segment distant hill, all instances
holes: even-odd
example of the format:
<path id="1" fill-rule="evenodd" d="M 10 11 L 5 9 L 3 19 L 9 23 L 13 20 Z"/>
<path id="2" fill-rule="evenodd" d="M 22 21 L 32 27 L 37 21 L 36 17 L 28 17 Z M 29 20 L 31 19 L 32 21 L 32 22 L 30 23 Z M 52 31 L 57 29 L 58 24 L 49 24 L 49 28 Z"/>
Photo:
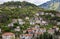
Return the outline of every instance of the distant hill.
<path id="1" fill-rule="evenodd" d="M 41 5 L 38 6 L 45 9 L 53 10 L 60 11 L 60 0 L 52 0 L 50 1 L 49 1 Z"/>
<path id="2" fill-rule="evenodd" d="M 22 2 L 18 1 L 15 2 L 13 1 L 9 2 L 6 2 L 0 5 L 0 7 L 11 6 L 9 7 L 14 6 L 18 6 L 16 7 L 21 6 L 23 7 L 28 6 L 34 6 L 32 7 L 37 6 L 33 4 L 25 1 Z"/>

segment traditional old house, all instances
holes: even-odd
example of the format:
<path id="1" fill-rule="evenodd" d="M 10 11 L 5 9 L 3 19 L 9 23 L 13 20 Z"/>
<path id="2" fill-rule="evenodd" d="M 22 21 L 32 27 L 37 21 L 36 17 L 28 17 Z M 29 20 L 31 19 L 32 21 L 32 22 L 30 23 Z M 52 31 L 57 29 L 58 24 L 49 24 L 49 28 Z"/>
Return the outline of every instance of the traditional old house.
<path id="1" fill-rule="evenodd" d="M 13 27 L 14 25 L 15 24 L 12 23 L 8 24 L 8 27 Z"/>
<path id="2" fill-rule="evenodd" d="M 44 19 L 41 17 L 39 17 L 39 20 L 42 21 Z"/>
<path id="3" fill-rule="evenodd" d="M 60 22 L 57 22 L 57 25 L 60 25 Z"/>
<path id="4" fill-rule="evenodd" d="M 40 24 L 41 21 L 40 20 L 36 20 L 36 22 L 34 23 Z"/>
<path id="5" fill-rule="evenodd" d="M 1 34 L 2 30 L 0 27 L 0 32 Z"/>
<path id="6" fill-rule="evenodd" d="M 17 23 L 17 19 L 12 19 L 12 23 Z"/>
<path id="7" fill-rule="evenodd" d="M 45 13 L 45 15 L 49 15 L 49 13 Z"/>
<path id="8" fill-rule="evenodd" d="M 36 30 L 37 29 L 41 27 L 39 25 L 35 25 Z"/>
<path id="9" fill-rule="evenodd" d="M 53 15 L 52 13 L 51 17 L 55 17 L 54 13 Z"/>
<path id="10" fill-rule="evenodd" d="M 29 17 L 25 17 L 26 20 L 29 20 Z"/>
<path id="11" fill-rule="evenodd" d="M 28 34 L 33 34 L 33 33 L 32 29 L 29 29 L 27 30 Z"/>
<path id="12" fill-rule="evenodd" d="M 30 25 L 35 25 L 35 22 L 34 21 L 30 21 Z"/>
<path id="13" fill-rule="evenodd" d="M 45 15 L 45 13 L 43 12 L 39 12 L 40 15 Z"/>
<path id="14" fill-rule="evenodd" d="M 49 15 L 52 15 L 52 13 L 49 13 Z"/>
<path id="15" fill-rule="evenodd" d="M 20 34 L 20 39 L 25 39 L 25 37 L 23 33 L 21 36 Z"/>
<path id="16" fill-rule="evenodd" d="M 18 19 L 19 24 L 22 25 L 26 23 L 21 19 Z"/>
<path id="17" fill-rule="evenodd" d="M 42 20 L 40 23 L 40 25 L 48 25 L 48 23 L 47 22 Z"/>
<path id="18" fill-rule="evenodd" d="M 39 13 L 34 14 L 37 16 L 39 16 Z"/>
<path id="19" fill-rule="evenodd" d="M 40 24 L 40 22 L 41 22 L 39 17 L 35 17 L 35 19 L 34 17 L 35 23 Z"/>
<path id="20" fill-rule="evenodd" d="M 23 30 L 23 34 L 26 33 L 27 30 Z"/>
<path id="21" fill-rule="evenodd" d="M 31 19 L 29 20 L 30 24 L 31 25 L 35 25 L 35 20 Z"/>
<path id="22" fill-rule="evenodd" d="M 11 33 L 12 32 L 8 32 L 3 34 L 2 35 L 2 39 L 15 39 L 15 34 Z"/>
<path id="23" fill-rule="evenodd" d="M 32 39 L 32 36 L 34 35 L 30 34 L 22 34 L 24 35 L 20 35 L 20 39 Z"/>
<path id="24" fill-rule="evenodd" d="M 19 32 L 20 31 L 20 27 L 18 25 L 14 30 Z"/>
<path id="25" fill-rule="evenodd" d="M 36 32 L 36 28 L 34 27 L 32 27 L 33 34 L 34 33 Z"/>
<path id="26" fill-rule="evenodd" d="M 21 8 L 21 6 L 17 6 L 20 8 Z"/>
<path id="27" fill-rule="evenodd" d="M 53 29 L 49 29 L 47 32 L 50 34 L 54 34 L 55 32 L 55 30 Z"/>
<path id="28" fill-rule="evenodd" d="M 60 17 L 60 13 L 56 13 L 56 16 Z"/>
<path id="29" fill-rule="evenodd" d="M 59 27 L 55 26 L 54 25 L 52 29 L 56 30 L 54 31 L 59 31 Z"/>
<path id="30" fill-rule="evenodd" d="M 46 32 L 46 28 L 40 28 L 40 31 L 38 32 L 45 33 Z"/>

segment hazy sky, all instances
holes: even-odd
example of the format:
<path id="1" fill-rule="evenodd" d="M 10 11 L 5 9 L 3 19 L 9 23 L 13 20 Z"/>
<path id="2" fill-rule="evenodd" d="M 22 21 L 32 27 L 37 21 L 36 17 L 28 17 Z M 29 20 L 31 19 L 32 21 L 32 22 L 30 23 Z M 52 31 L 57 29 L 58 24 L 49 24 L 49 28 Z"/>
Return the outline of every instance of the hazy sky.
<path id="1" fill-rule="evenodd" d="M 48 1 L 51 1 L 49 0 L 0 0 L 0 4 L 8 1 L 22 1 L 20 2 L 25 1 L 30 2 L 35 4 L 38 5 L 39 5 Z"/>

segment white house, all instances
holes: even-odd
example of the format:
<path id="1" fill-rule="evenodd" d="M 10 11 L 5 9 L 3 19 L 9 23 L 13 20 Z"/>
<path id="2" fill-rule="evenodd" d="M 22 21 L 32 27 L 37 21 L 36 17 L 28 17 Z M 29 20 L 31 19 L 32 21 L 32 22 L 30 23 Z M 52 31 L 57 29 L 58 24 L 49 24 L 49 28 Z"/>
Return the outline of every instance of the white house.
<path id="1" fill-rule="evenodd" d="M 29 17 L 24 18 L 27 20 L 29 20 Z"/>
<path id="2" fill-rule="evenodd" d="M 45 21 L 41 21 L 40 24 L 41 25 L 47 25 L 49 24 Z"/>
<path id="3" fill-rule="evenodd" d="M 39 13 L 34 14 L 37 16 L 39 16 Z"/>
<path id="4" fill-rule="evenodd" d="M 21 8 L 21 6 L 18 7 Z"/>
<path id="5" fill-rule="evenodd" d="M 52 28 L 57 31 L 59 31 L 59 27 L 55 26 Z"/>
<path id="6" fill-rule="evenodd" d="M 41 16 L 39 19 L 40 21 L 44 19 L 42 18 Z"/>
<path id="7" fill-rule="evenodd" d="M 12 23 L 17 23 L 17 19 L 12 19 Z"/>
<path id="8" fill-rule="evenodd" d="M 55 32 L 55 30 L 53 29 L 49 29 L 47 32 L 50 34 L 54 34 Z"/>
<path id="9" fill-rule="evenodd" d="M 18 19 L 19 24 L 22 25 L 26 23 L 21 19 Z"/>
<path id="10" fill-rule="evenodd" d="M 36 23 L 34 22 L 30 22 L 30 25 L 34 25 Z"/>
<path id="11" fill-rule="evenodd" d="M 23 33 L 26 33 L 26 30 L 24 30 Z"/>
<path id="12" fill-rule="evenodd" d="M 0 29 L 0 34 L 2 31 L 0 27 Z"/>
<path id="13" fill-rule="evenodd" d="M 20 26 L 21 25 L 25 24 L 25 22 L 19 22 Z"/>
<path id="14" fill-rule="evenodd" d="M 29 21 L 30 23 L 30 25 L 35 25 L 35 21 L 31 20 Z"/>
<path id="15" fill-rule="evenodd" d="M 59 31 L 59 28 L 57 26 L 56 31 Z"/>
<path id="16" fill-rule="evenodd" d="M 45 15 L 49 15 L 49 13 L 45 13 Z"/>
<path id="17" fill-rule="evenodd" d="M 22 19 L 18 19 L 18 22 L 23 21 Z"/>
<path id="18" fill-rule="evenodd" d="M 39 20 L 39 18 L 37 17 L 35 17 L 34 20 Z"/>
<path id="19" fill-rule="evenodd" d="M 49 15 L 52 15 L 52 13 L 49 13 Z"/>
<path id="20" fill-rule="evenodd" d="M 14 25 L 15 24 L 12 23 L 8 24 L 8 27 L 13 27 Z"/>
<path id="21" fill-rule="evenodd" d="M 37 20 L 34 22 L 39 24 L 41 21 L 39 20 Z"/>
<path id="22" fill-rule="evenodd" d="M 56 15 L 52 14 L 51 17 L 54 17 Z"/>
<path id="23" fill-rule="evenodd" d="M 57 22 L 57 25 L 60 25 L 60 22 Z"/>
<path id="24" fill-rule="evenodd" d="M 20 39 L 32 39 L 32 36 L 34 35 L 30 34 L 22 34 L 24 35 L 20 35 Z"/>
<path id="25" fill-rule="evenodd" d="M 60 13 L 56 13 L 56 16 L 60 17 Z"/>
<path id="26" fill-rule="evenodd" d="M 25 39 L 25 37 L 23 33 L 21 36 L 20 34 L 20 39 Z"/>
<path id="27" fill-rule="evenodd" d="M 41 12 L 38 14 L 43 15 L 44 15 L 44 12 Z"/>
<path id="28" fill-rule="evenodd" d="M 15 34 L 11 33 L 12 32 L 8 32 L 3 34 L 2 35 L 2 39 L 15 39 Z"/>
<path id="29" fill-rule="evenodd" d="M 58 36 L 58 39 L 60 39 L 60 36 Z"/>
<path id="30" fill-rule="evenodd" d="M 20 27 L 18 25 L 15 29 L 15 31 L 20 31 Z"/>
<path id="31" fill-rule="evenodd" d="M 35 29 L 36 27 L 37 29 L 41 27 L 39 25 L 35 25 Z"/>
<path id="32" fill-rule="evenodd" d="M 46 32 L 46 28 L 40 28 L 40 31 L 38 31 L 42 33 Z"/>

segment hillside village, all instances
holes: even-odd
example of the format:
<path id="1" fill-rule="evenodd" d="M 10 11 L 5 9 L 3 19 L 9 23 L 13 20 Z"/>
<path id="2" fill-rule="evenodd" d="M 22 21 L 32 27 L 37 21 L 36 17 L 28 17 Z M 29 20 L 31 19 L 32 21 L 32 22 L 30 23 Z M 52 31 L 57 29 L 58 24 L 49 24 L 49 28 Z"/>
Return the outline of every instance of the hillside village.
<path id="1" fill-rule="evenodd" d="M 58 31 L 60 34 L 60 30 L 58 26 L 59 24 L 60 26 L 60 22 L 56 22 L 56 25 L 47 26 L 51 23 L 47 20 L 44 20 L 44 18 L 40 16 L 47 15 L 51 15 L 51 17 L 53 17 L 57 16 L 51 13 L 47 13 L 41 12 L 38 13 L 37 13 L 33 16 L 35 17 L 29 18 L 28 16 L 23 19 L 19 18 L 20 19 L 12 19 L 12 22 L 7 25 L 6 27 L 10 28 L 12 30 L 17 33 L 18 36 L 17 37 L 21 39 L 37 39 L 39 35 L 43 34 L 47 32 L 48 32 L 48 33 L 53 35 L 55 32 L 56 31 Z M 4 37 L 8 36 L 6 39 L 9 39 L 9 36 L 11 36 L 11 33 L 14 35 L 12 35 L 14 39 L 15 39 L 15 35 L 17 34 L 15 34 L 11 32 L 5 32 L 5 33 L 1 35 L 3 36 L 5 36 L 1 38 L 4 39 L 6 38 Z M 0 33 L 3 33 L 4 32 L 0 27 Z M 20 32 L 20 36 L 19 34 Z M 55 21 L 54 20 L 54 22 L 55 22 Z M 22 27 L 22 28 L 21 29 L 21 27 Z M 26 27 L 26 28 L 25 29 L 25 27 Z M 48 27 L 50 28 L 47 28 Z M 23 30 L 22 31 L 22 29 L 23 29 Z M 47 31 L 47 29 L 48 29 L 48 30 Z M 7 31 L 8 31 L 8 30 L 7 29 Z M 18 34 L 18 32 L 19 32 L 19 33 Z M 53 38 L 52 37 L 52 39 L 53 39 Z M 59 39 L 60 39 L 60 38 L 59 37 Z"/>
<path id="2" fill-rule="evenodd" d="M 1 14 L 0 14 L 0 19 L 1 20 L 0 23 L 2 23 L 0 24 L 0 39 L 60 39 L 60 13 L 52 10 L 52 11 L 48 11 L 48 10 L 47 11 L 44 11 L 44 10 L 42 11 L 42 9 L 38 8 L 37 6 L 34 6 L 34 7 L 30 5 L 29 6 L 26 5 L 26 6 L 23 6 L 23 5 L 21 6 L 19 5 L 18 7 L 16 6 L 15 8 L 14 6 L 6 6 L 6 5 L 3 7 L 0 8 L 0 12 Z M 8 20 L 9 22 L 7 22 Z M 35 11 L 33 12 L 33 11 Z M 24 4 L 25 5 L 25 4 Z M 2 6 L 2 5 L 1 6 Z M 30 6 L 30 7 L 29 6 Z M 27 7 L 27 8 L 26 8 Z M 7 22 L 7 23 L 6 22 Z M 2 25 L 1 25 L 2 24 Z"/>

